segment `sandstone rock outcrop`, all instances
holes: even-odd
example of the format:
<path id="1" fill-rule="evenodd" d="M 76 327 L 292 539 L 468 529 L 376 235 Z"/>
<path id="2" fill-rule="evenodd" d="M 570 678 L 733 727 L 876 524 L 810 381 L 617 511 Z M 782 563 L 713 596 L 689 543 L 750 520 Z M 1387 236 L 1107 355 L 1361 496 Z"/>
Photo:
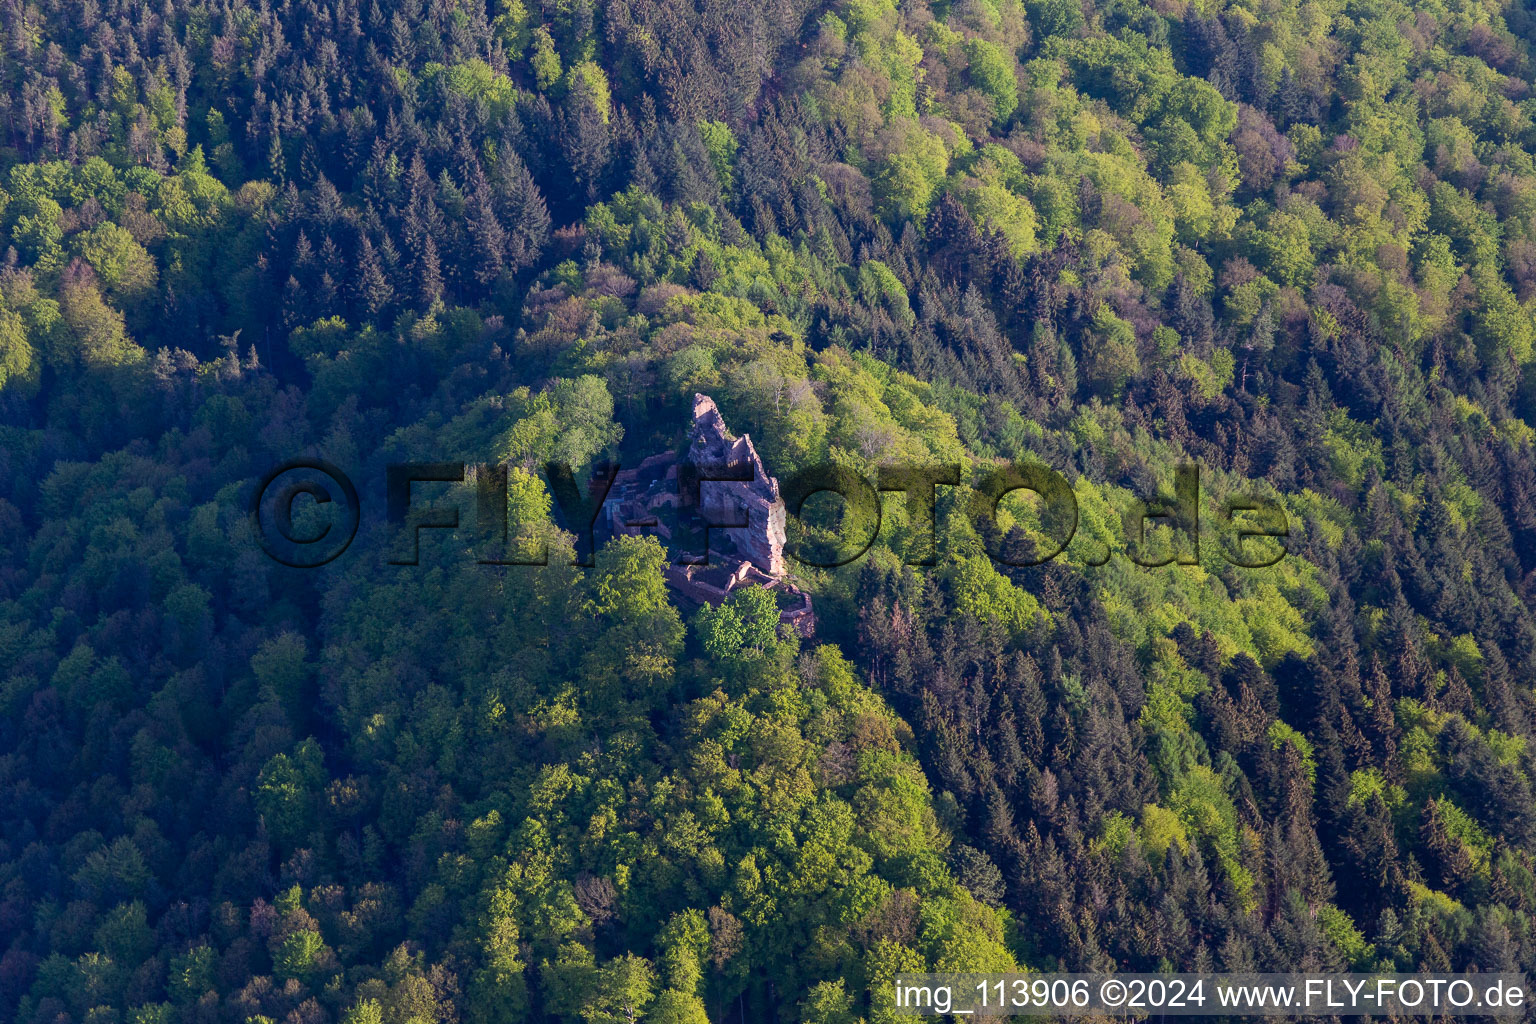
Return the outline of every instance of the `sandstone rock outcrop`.
<path id="1" fill-rule="evenodd" d="M 707 395 L 695 394 L 689 448 L 685 458 L 703 478 L 698 485 L 699 510 L 706 519 L 716 522 L 738 522 L 745 518 L 746 527 L 714 532 L 733 544 L 740 554 L 768 576 L 780 577 L 787 573 L 782 550 L 786 539 L 786 513 L 776 479 L 768 474 L 748 434 L 738 438 L 730 434 L 714 401 Z M 691 502 L 693 495 L 688 493 L 682 500 Z M 725 480 L 710 478 L 739 477 Z"/>

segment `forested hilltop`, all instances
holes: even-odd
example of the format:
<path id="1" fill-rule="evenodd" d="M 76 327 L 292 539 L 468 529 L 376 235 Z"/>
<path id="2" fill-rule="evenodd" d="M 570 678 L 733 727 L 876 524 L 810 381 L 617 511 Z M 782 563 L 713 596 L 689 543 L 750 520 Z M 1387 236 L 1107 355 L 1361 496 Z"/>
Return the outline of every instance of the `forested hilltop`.
<path id="1" fill-rule="evenodd" d="M 1536 458 L 1536 16 L 1511 0 L 3 0 L 0 20 L 0 1019 L 36 1024 L 539 1024 L 890 1021 L 882 985 L 912 970 L 1536 970 Z M 817 604 L 813 640 L 775 631 L 776 609 L 751 595 L 696 615 L 662 583 L 667 556 L 653 539 L 615 540 L 589 570 L 572 566 L 538 469 L 675 450 L 695 391 L 709 394 L 776 475 L 831 462 L 872 478 L 881 464 L 1042 462 L 1068 476 L 1081 509 L 1077 539 L 1048 565 L 1013 569 L 983 550 L 1037 551 L 1044 524 L 1016 500 L 992 537 L 971 527 L 962 488 L 941 488 L 937 563 L 904 565 L 917 527 L 894 495 L 873 551 L 838 571 L 797 570 Z M 388 462 L 506 462 L 510 531 L 554 549 L 547 569 L 489 568 L 444 536 L 423 536 L 420 566 L 391 566 L 372 513 L 348 554 L 320 570 L 287 569 L 261 552 L 249 525 L 249 499 L 273 466 L 305 454 L 342 466 L 378 511 Z M 1265 495 L 1288 510 L 1288 556 L 1269 569 L 1236 568 L 1208 535 L 1197 564 L 1144 568 L 1126 559 L 1122 511 L 1198 462 L 1207 522 L 1230 495 Z"/>

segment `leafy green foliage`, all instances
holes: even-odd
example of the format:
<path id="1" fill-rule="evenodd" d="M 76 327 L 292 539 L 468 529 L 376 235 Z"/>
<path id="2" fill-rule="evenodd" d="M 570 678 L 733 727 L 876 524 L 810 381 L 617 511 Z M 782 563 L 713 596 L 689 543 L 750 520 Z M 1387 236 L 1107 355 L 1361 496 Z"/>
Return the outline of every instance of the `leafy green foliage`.
<path id="1" fill-rule="evenodd" d="M 130 5 L 32 5 L 9 12 L 0 222 L 0 1019 L 23 1021 L 667 1022 L 887 1020 L 886 981 L 920 969 L 1534 969 L 1530 586 L 1536 572 L 1536 180 L 1530 11 L 1503 0 L 1152 5 L 1132 0 L 792 4 L 234 3 L 170 0 L 146 15 Z M 879 466 L 1042 461 L 1067 475 L 1077 502 L 1077 535 L 1054 564 L 1026 569 L 1056 524 L 1017 495 L 983 536 L 966 515 L 967 487 L 938 487 L 933 566 L 904 565 L 930 525 L 889 494 L 870 554 L 848 568 L 795 570 L 816 603 L 815 639 L 790 636 L 767 589 L 695 610 L 666 584 L 671 552 L 655 538 L 617 540 L 578 570 L 537 469 L 677 451 L 692 393 L 708 392 L 778 476 L 828 461 L 872 479 Z M 474 481 L 434 494 L 461 507 L 461 531 L 425 540 L 421 567 L 391 566 L 367 514 L 352 551 L 314 574 L 276 566 L 251 539 L 248 500 L 264 472 L 302 453 L 335 462 L 373 502 L 388 461 L 506 462 L 510 547 L 539 568 L 477 564 Z M 1124 510 L 1170 492 L 1176 465 L 1202 465 L 1199 552 L 1193 563 L 1150 570 L 1127 560 Z M 1285 560 L 1241 570 L 1222 555 L 1258 495 L 1286 510 Z M 874 524 L 829 504 L 806 517 L 813 541 L 868 535 Z M 323 526 L 325 506 L 305 500 L 300 526 Z"/>

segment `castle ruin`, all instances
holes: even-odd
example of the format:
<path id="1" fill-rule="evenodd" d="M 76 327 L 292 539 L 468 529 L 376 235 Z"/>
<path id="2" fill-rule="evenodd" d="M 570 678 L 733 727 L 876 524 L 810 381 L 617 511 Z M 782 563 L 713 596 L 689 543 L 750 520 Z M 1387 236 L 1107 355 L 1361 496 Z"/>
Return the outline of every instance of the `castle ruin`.
<path id="1" fill-rule="evenodd" d="M 815 629 L 811 598 L 789 580 L 783 550 L 786 539 L 786 512 L 776 479 L 769 475 L 748 434 L 737 438 L 730 433 L 714 401 L 707 395 L 695 393 L 687 448 L 679 458 L 668 452 L 649 456 L 638 467 L 617 472 L 604 505 L 602 520 L 611 536 L 655 533 L 674 557 L 666 575 L 668 584 L 695 603 L 718 605 L 740 586 L 760 586 L 774 591 L 782 623 L 806 637 Z"/>
<path id="2" fill-rule="evenodd" d="M 700 514 L 710 523 L 746 522 L 745 528 L 722 531 L 743 557 L 768 576 L 781 577 L 787 574 L 782 551 L 786 539 L 784 502 L 780 498 L 777 480 L 768 474 L 748 434 L 736 439 L 729 433 L 714 401 L 704 394 L 694 394 L 693 421 L 686 459 L 697 473 L 687 490 L 697 483 Z M 682 496 L 685 506 L 695 497 L 691 492 Z"/>

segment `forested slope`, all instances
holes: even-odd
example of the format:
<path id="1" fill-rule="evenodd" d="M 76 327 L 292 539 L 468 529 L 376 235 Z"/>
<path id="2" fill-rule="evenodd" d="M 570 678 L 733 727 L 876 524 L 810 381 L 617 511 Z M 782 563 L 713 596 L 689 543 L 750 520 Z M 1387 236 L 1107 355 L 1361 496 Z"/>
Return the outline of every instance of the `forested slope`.
<path id="1" fill-rule="evenodd" d="M 1536 19 L 1516 0 L 1025 0 L 773 2 L 570 0 L 5 0 L 0 18 L 0 1019 L 34 1022 L 869 1022 L 891 1019 L 879 987 L 899 970 L 1536 970 L 1536 618 L 1536 93 Z M 937 564 L 903 565 L 916 526 L 893 497 L 872 552 L 837 571 L 799 570 L 818 608 L 813 642 L 775 634 L 776 611 L 750 596 L 703 616 L 679 611 L 654 540 L 610 544 L 591 571 L 571 566 L 537 467 L 640 457 L 679 445 L 693 393 L 709 393 L 777 475 L 832 462 L 869 476 L 886 463 L 1044 461 L 1073 482 L 1081 522 L 1064 556 L 1032 569 L 995 564 L 986 547 L 1028 556 L 1042 539 L 1038 514 L 1015 503 L 993 537 L 976 534 L 962 489 L 941 488 Z M 453 460 L 510 464 L 510 530 L 553 548 L 547 569 L 486 567 L 448 537 L 423 538 L 420 566 L 390 566 L 381 515 L 386 463 Z M 1269 569 L 1234 567 L 1210 534 L 1195 564 L 1145 568 L 1127 560 L 1122 511 L 1163 491 L 1182 462 L 1199 462 L 1205 521 L 1232 495 L 1267 495 L 1288 511 L 1288 556 Z M 274 465 L 304 454 L 344 467 L 366 499 L 358 543 L 328 567 L 287 569 L 263 554 L 248 524 L 251 494 Z"/>

